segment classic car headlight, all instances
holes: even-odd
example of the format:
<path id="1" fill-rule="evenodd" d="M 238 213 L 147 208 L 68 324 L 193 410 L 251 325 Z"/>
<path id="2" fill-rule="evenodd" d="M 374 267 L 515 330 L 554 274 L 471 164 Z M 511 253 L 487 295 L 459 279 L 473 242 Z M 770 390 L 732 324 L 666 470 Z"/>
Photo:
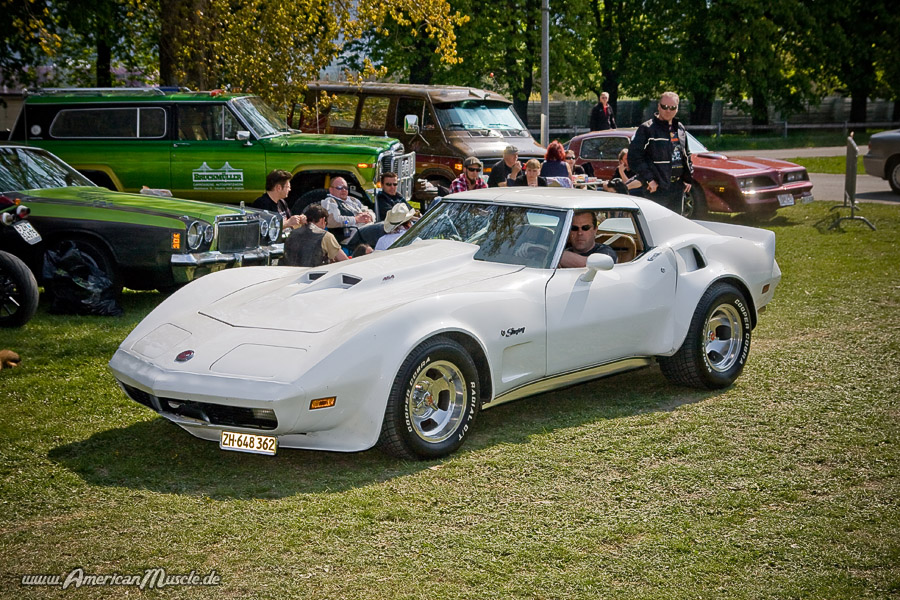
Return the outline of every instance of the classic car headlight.
<path id="1" fill-rule="evenodd" d="M 751 178 L 741 178 L 737 180 L 741 190 L 743 191 L 752 189 L 753 179 Z"/>
<path id="2" fill-rule="evenodd" d="M 189 225 L 187 236 L 187 241 L 189 249 L 196 250 L 202 243 L 204 236 L 204 229 L 202 223 L 195 221 Z"/>
<path id="3" fill-rule="evenodd" d="M 214 235 L 215 230 L 214 225 L 210 224 L 206 224 L 204 230 L 204 240 L 208 245 L 212 242 Z"/>
<path id="4" fill-rule="evenodd" d="M 260 236 L 263 240 L 267 237 L 269 230 L 270 226 L 269 221 L 264 219 L 260 219 L 259 223 L 260 231 Z"/>
<path id="5" fill-rule="evenodd" d="M 785 174 L 784 178 L 784 182 L 787 183 L 806 180 L 806 175 L 805 171 L 792 171 Z"/>
<path id="6" fill-rule="evenodd" d="M 276 242 L 279 238 L 281 232 L 282 226 L 281 220 L 280 216 L 273 215 L 269 223 L 269 238 L 272 243 Z"/>

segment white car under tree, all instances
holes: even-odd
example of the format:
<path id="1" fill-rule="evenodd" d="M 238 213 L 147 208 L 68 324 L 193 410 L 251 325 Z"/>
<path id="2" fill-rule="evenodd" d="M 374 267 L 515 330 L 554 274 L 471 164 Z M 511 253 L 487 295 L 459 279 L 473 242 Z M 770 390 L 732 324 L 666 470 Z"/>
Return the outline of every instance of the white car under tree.
<path id="1" fill-rule="evenodd" d="M 442 200 L 387 251 L 319 268 L 266 267 L 229 270 L 207 276 L 171 295 L 135 328 L 111 359 L 110 367 L 127 395 L 200 438 L 219 442 L 221 448 L 273 454 L 278 447 L 357 452 L 377 445 L 394 456 L 426 459 L 444 456 L 458 449 L 471 431 L 479 411 L 507 401 L 658 362 L 664 375 L 674 383 L 708 389 L 728 387 L 741 373 L 750 351 L 751 331 L 782 276 L 775 260 L 775 236 L 767 230 L 728 224 L 690 221 L 649 201 L 613 194 L 549 188 L 500 188 L 455 194 Z M 619 260 L 600 254 L 590 256 L 586 269 L 557 269 L 576 210 L 593 210 L 599 219 L 597 240 L 615 248 Z"/>

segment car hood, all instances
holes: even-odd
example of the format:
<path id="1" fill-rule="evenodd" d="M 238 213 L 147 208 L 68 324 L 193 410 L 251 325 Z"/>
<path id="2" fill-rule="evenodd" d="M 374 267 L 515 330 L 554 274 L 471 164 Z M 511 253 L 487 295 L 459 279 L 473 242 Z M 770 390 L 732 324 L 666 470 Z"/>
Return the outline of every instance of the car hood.
<path id="1" fill-rule="evenodd" d="M 119 210 L 151 216 L 167 217 L 179 219 L 185 217 L 213 222 L 216 216 L 242 213 L 240 208 L 185 199 L 116 192 L 100 187 L 66 187 L 31 190 L 13 193 L 25 203 L 53 203 L 72 206 L 82 205 L 89 207 Z"/>
<path id="2" fill-rule="evenodd" d="M 754 174 L 763 171 L 780 171 L 802 169 L 797 164 L 782 160 L 757 157 L 730 157 L 723 154 L 711 152 L 704 152 L 691 155 L 694 167 L 703 167 L 723 171 L 727 171 L 737 176 Z"/>
<path id="3" fill-rule="evenodd" d="M 451 131 L 447 133 L 447 140 L 464 156 L 475 156 L 486 162 L 485 167 L 492 167 L 494 162 L 500 160 L 506 147 L 512 145 L 516 147 L 521 161 L 532 158 L 538 158 L 542 160 L 546 152 L 544 148 L 538 145 L 532 137 L 528 134 L 516 136 L 505 135 L 498 130 L 465 130 Z"/>
<path id="4" fill-rule="evenodd" d="M 478 249 L 475 245 L 444 240 L 416 242 L 405 247 L 373 254 L 320 268 L 300 269 L 288 276 L 247 287 L 213 302 L 198 312 L 230 326 L 311 333 L 321 332 L 352 319 L 357 323 L 371 315 L 377 315 L 425 297 L 472 285 L 485 280 L 504 276 L 524 269 L 519 265 L 507 265 L 473 260 Z"/>
<path id="5" fill-rule="evenodd" d="M 371 136 L 358 136 L 303 133 L 293 133 L 260 140 L 266 147 L 267 151 L 276 152 L 303 152 L 331 154 L 343 154 L 354 153 L 367 154 L 389 150 L 398 140 L 394 138 Z"/>

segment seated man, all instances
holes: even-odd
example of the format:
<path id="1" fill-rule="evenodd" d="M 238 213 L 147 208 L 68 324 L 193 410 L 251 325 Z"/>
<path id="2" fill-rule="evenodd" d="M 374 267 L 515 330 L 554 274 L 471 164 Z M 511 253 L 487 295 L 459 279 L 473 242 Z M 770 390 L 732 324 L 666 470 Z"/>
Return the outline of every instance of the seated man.
<path id="1" fill-rule="evenodd" d="M 306 219 L 306 224 L 294 230 L 287 239 L 284 246 L 284 257 L 280 263 L 286 266 L 293 266 L 314 267 L 329 263 L 342 261 L 348 258 L 339 245 L 334 235 L 325 230 L 328 216 L 327 211 L 319 204 L 315 203 L 308 205 L 303 214 Z"/>
<path id="2" fill-rule="evenodd" d="M 371 224 L 376 220 L 373 212 L 362 204 L 359 200 L 349 195 L 349 190 L 346 180 L 341 177 L 337 177 L 332 180 L 328 195 L 323 199 L 321 206 L 328 212 L 327 225 L 328 229 L 342 229 L 342 244 L 346 245 L 356 233 L 354 228 L 358 229 L 365 225 Z"/>
<path id="3" fill-rule="evenodd" d="M 569 240 L 569 244 L 564 251 L 559 264 L 560 267 L 569 267 L 582 268 L 586 266 L 588 256 L 597 253 L 604 253 L 613 258 L 614 262 L 618 259 L 614 249 L 606 245 L 597 243 L 596 238 L 598 225 L 596 213 L 588 210 L 574 212 Z"/>
<path id="4" fill-rule="evenodd" d="M 397 204 L 385 215 L 384 222 L 384 227 L 385 235 L 381 236 L 375 246 L 375 251 L 385 250 L 410 227 L 417 212 L 404 204 Z"/>
<path id="5" fill-rule="evenodd" d="M 287 171 L 275 169 L 266 176 L 266 192 L 252 203 L 253 208 L 279 213 L 282 217 L 284 229 L 293 229 L 299 227 L 305 223 L 304 215 L 293 215 L 287 205 L 286 200 L 291 190 L 291 183 L 292 175 Z"/>
<path id="6" fill-rule="evenodd" d="M 382 174 L 381 179 L 382 188 L 376 195 L 377 216 L 383 220 L 394 205 L 400 203 L 407 204 L 405 198 L 399 192 L 399 179 L 397 173 L 388 171 Z"/>

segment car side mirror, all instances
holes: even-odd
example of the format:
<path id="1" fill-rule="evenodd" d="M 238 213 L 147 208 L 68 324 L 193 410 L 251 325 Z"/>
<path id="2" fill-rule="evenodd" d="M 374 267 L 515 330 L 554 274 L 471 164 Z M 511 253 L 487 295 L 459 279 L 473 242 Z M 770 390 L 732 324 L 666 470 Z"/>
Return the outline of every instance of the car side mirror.
<path id="1" fill-rule="evenodd" d="M 615 262 L 613 258 L 606 254 L 601 253 L 597 253 L 588 256 L 586 265 L 587 269 L 579 279 L 582 281 L 588 282 L 593 281 L 598 271 L 608 271 L 613 269 Z"/>
<path id="2" fill-rule="evenodd" d="M 240 130 L 236 132 L 236 140 L 241 141 L 248 141 L 250 138 L 250 132 L 245 130 Z"/>
<path id="3" fill-rule="evenodd" d="M 419 133 L 418 116 L 410 114 L 404 116 L 404 133 L 411 135 L 415 135 Z"/>

